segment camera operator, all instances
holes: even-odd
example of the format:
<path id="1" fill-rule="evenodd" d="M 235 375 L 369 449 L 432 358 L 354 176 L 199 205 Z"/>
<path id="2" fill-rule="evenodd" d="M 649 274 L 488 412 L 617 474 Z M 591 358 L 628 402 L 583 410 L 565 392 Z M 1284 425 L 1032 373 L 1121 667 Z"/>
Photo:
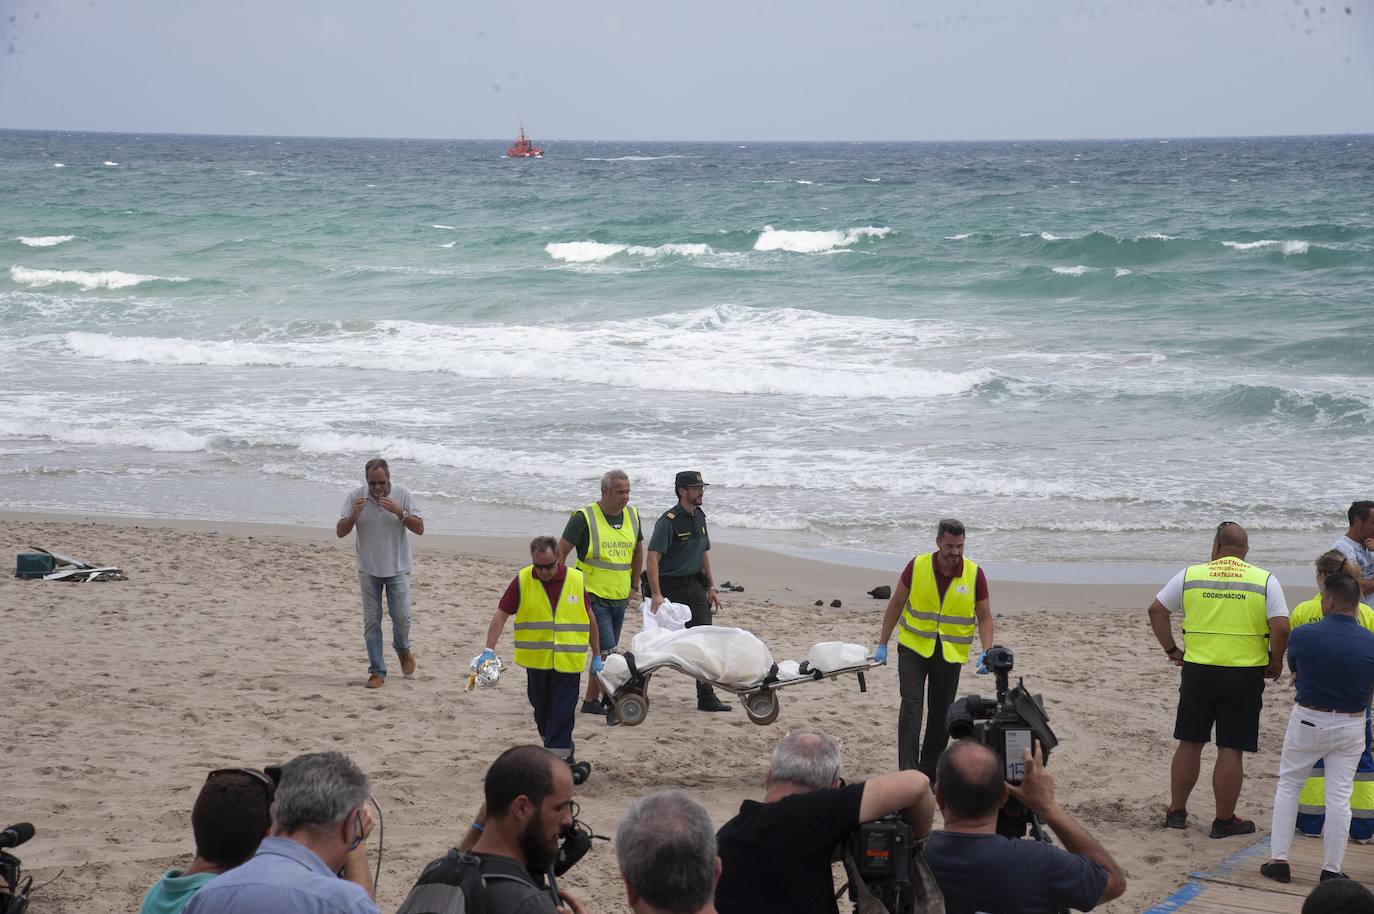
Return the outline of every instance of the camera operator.
<path id="1" fill-rule="evenodd" d="M 944 819 L 944 828 L 929 835 L 924 857 L 943 893 L 947 914 L 1046 914 L 1066 907 L 1084 911 L 1123 895 L 1126 885 L 1124 872 L 1100 843 L 1055 802 L 1052 778 L 1029 748 L 1024 751 L 1024 778 L 1019 786 L 1005 782 L 1003 761 L 994 750 L 972 738 L 956 741 L 939 758 L 936 797 Z M 1008 838 L 996 833 L 998 813 L 1010 795 L 1042 818 L 1064 844 L 1064 850 L 1040 841 Z"/>
<path id="2" fill-rule="evenodd" d="M 899 771 L 847 786 L 841 778 L 841 752 L 837 740 L 822 731 L 807 727 L 791 731 L 775 746 L 765 784 L 764 802 L 743 801 L 739 814 L 717 832 L 722 871 L 716 890 L 716 909 L 723 914 L 794 914 L 799 911 L 838 914 L 831 865 L 841 841 L 861 824 L 899 811 L 919 839 L 930 831 L 935 804 L 927 776 L 916 771 Z"/>
<path id="3" fill-rule="evenodd" d="M 373 899 L 373 886 L 364 843 L 375 822 L 367 806 L 371 791 L 365 774 L 338 751 L 300 755 L 284 765 L 273 808 L 273 836 L 264 839 L 251 859 L 200 888 L 185 909 L 186 914 L 362 914 L 381 914 Z"/>

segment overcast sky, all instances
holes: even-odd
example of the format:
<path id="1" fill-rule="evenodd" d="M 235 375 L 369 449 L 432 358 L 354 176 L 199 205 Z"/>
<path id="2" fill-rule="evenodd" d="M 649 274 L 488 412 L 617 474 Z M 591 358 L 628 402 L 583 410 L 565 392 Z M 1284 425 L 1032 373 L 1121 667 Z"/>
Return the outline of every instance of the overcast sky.
<path id="1" fill-rule="evenodd" d="M 508 138 L 523 118 L 534 139 L 745 140 L 924 140 L 1294 134 L 1374 132 L 1374 0 L 1122 0 L 847 0 L 486 0 L 0 0 L 0 127 L 138 132 L 465 138 Z"/>

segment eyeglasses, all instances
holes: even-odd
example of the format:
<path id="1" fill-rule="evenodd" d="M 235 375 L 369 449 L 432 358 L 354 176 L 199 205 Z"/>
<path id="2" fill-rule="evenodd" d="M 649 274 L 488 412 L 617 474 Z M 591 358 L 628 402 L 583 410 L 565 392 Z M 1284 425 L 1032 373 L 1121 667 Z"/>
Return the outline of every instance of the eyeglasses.
<path id="1" fill-rule="evenodd" d="M 276 783 L 264 772 L 248 768 L 224 768 L 211 771 L 207 776 L 207 783 L 215 778 L 230 775 L 246 777 L 259 783 L 265 791 L 267 800 L 270 802 L 274 799 Z"/>
<path id="2" fill-rule="evenodd" d="M 550 571 L 556 568 L 559 562 L 555 561 L 548 563 L 533 563 L 533 568 L 538 571 Z"/>

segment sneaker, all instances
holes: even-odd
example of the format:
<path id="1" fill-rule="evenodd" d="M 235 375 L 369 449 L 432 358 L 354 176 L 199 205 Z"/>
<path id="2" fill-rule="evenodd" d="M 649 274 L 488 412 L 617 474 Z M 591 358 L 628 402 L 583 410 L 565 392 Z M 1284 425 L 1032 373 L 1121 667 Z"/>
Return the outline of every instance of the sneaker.
<path id="1" fill-rule="evenodd" d="M 1291 874 L 1289 862 L 1284 861 L 1271 861 L 1260 866 L 1260 871 L 1261 875 L 1281 883 L 1289 883 L 1291 880 Z"/>
<path id="2" fill-rule="evenodd" d="M 1347 875 L 1341 872 L 1335 872 L 1322 870 L 1319 880 L 1321 882 L 1337 879 L 1350 879 Z"/>
<path id="3" fill-rule="evenodd" d="M 583 700 L 580 709 L 581 713 L 600 715 L 607 713 L 599 701 L 587 700 Z"/>
<path id="4" fill-rule="evenodd" d="M 1255 823 L 1249 820 L 1245 820 L 1233 815 L 1229 820 L 1214 819 L 1210 833 L 1210 838 L 1222 838 L 1242 835 L 1253 834 L 1256 830 Z"/>
<path id="5" fill-rule="evenodd" d="M 382 687 L 385 681 L 385 677 L 377 673 L 370 674 L 366 683 L 365 687 L 369 689 L 376 689 Z"/>
<path id="6" fill-rule="evenodd" d="M 1187 825 L 1187 811 L 1184 809 L 1168 810 L 1162 827 L 1176 829 L 1186 829 Z"/>
<path id="7" fill-rule="evenodd" d="M 399 653 L 399 657 L 402 671 L 404 676 L 409 677 L 414 674 L 416 667 L 416 663 L 415 656 L 412 650 L 406 650 Z"/>

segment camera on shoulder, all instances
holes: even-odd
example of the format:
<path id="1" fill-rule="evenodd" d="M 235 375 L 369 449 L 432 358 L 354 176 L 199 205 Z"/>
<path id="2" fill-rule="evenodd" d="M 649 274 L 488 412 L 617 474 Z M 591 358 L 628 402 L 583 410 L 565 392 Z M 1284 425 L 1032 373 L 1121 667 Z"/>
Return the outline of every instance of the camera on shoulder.
<path id="1" fill-rule="evenodd" d="M 902 914 L 915 910 L 918 887 L 918 842 L 912 828 L 895 813 L 864 823 L 846 837 L 842 854 L 848 878 L 848 892 L 857 912 L 880 911 Z M 881 903 L 882 909 L 874 908 L 874 902 Z"/>
<path id="2" fill-rule="evenodd" d="M 946 715 L 950 739 L 973 738 L 992 749 L 1001 758 L 1006 780 L 1019 785 L 1024 774 L 1024 752 L 1038 744 L 1045 762 L 1058 741 L 1050 727 L 1041 696 L 1031 694 L 1021 678 L 1013 689 L 1008 681 L 1014 664 L 1014 653 L 1006 647 L 995 645 L 987 651 L 986 665 L 996 678 L 996 699 L 969 694 L 951 704 Z M 997 833 L 1013 838 L 1025 837 L 1028 829 L 1037 840 L 1050 841 L 1039 818 L 1015 800 L 1009 800 L 998 815 Z"/>

